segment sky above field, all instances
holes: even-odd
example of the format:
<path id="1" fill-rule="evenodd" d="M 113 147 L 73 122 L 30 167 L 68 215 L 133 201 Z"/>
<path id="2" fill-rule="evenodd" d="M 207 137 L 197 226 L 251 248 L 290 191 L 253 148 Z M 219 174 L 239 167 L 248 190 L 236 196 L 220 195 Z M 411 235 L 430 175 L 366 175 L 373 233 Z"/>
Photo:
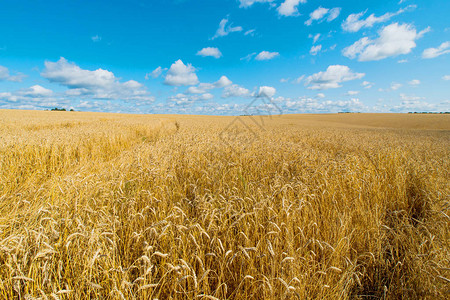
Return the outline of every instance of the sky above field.
<path id="1" fill-rule="evenodd" d="M 450 0 L 343 1 L 287 0 L 170 0 L 149 1 L 5 0 L 0 2 L 0 108 L 31 109 L 41 110 L 56 107 L 76 110 L 136 113 L 177 113 L 227 115 L 295 113 L 364 112 L 450 111 Z"/>

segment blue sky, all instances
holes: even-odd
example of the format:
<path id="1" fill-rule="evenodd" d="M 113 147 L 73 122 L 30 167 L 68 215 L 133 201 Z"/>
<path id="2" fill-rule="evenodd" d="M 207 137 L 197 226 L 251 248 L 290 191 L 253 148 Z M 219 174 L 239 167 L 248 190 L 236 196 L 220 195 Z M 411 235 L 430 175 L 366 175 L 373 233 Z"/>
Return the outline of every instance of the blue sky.
<path id="1" fill-rule="evenodd" d="M 174 113 L 232 115 L 248 113 L 250 103 L 256 112 L 321 113 L 344 111 L 377 112 L 450 111 L 450 1 L 436 0 L 352 1 L 280 0 L 170 0 L 150 1 L 12 0 L 0 2 L 0 108 L 33 109 L 41 110 L 56 107 L 72 108 L 76 110 L 139 113 Z"/>

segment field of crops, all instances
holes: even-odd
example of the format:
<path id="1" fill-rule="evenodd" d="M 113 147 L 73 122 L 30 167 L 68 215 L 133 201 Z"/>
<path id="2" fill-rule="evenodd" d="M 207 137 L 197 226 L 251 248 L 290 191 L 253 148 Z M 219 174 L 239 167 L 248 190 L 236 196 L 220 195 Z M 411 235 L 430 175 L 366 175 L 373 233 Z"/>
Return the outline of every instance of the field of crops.
<path id="1" fill-rule="evenodd" d="M 0 111 L 0 299 L 449 299 L 450 288 L 450 115 L 378 114 L 292 115 L 265 117 L 223 117 L 167 115 L 128 115 L 72 112 Z"/>

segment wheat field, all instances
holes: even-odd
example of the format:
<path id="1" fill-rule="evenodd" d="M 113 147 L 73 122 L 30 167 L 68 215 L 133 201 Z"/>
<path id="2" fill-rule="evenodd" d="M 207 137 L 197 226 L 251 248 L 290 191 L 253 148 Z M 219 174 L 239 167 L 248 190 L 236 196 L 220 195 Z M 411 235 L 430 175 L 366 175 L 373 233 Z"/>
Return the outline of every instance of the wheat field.
<path id="1" fill-rule="evenodd" d="M 450 292 L 450 115 L 377 114 L 293 115 L 265 117 L 248 116 L 230 117 L 167 115 L 130 115 L 74 112 L 49 112 L 0 110 L 0 299 L 448 299 Z"/>

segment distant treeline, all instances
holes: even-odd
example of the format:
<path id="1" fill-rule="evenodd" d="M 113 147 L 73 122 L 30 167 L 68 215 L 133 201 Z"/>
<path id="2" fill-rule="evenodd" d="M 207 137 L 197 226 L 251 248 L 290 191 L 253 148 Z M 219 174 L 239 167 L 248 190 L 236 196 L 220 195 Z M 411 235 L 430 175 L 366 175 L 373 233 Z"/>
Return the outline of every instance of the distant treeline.
<path id="1" fill-rule="evenodd" d="M 68 111 L 64 108 L 53 108 L 51 109 L 50 110 L 51 111 Z M 70 109 L 69 111 L 74 111 L 74 109 Z M 50 109 L 46 109 L 46 111 L 50 111 L 48 110 Z"/>
<path id="2" fill-rule="evenodd" d="M 450 114 L 450 112 L 407 112 L 410 114 Z"/>

